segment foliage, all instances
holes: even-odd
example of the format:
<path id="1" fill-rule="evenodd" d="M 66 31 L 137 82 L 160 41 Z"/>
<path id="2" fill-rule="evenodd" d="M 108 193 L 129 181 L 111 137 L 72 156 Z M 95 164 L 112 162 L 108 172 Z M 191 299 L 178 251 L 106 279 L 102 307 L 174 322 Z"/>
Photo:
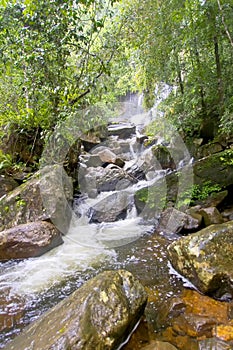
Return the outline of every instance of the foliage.
<path id="1" fill-rule="evenodd" d="M 222 164 L 233 166 L 233 149 L 229 149 L 225 151 L 223 156 L 220 157 L 220 160 L 224 163 Z"/>
<path id="2" fill-rule="evenodd" d="M 102 75 L 108 75 L 108 68 L 116 48 L 116 41 L 109 42 L 99 39 L 107 17 L 112 15 L 111 3 L 100 0 L 82 1 L 67 1 L 55 0 L 49 2 L 45 0 L 29 1 L 20 0 L 16 2 L 6 1 L 4 6 L 0 7 L 0 40 L 2 49 L 0 53 L 1 58 L 0 71 L 0 90 L 3 97 L 0 103 L 0 125 L 13 122 L 23 128 L 41 127 L 43 129 L 49 129 L 56 125 L 57 121 L 66 117 L 73 109 L 83 105 L 82 99 L 95 87 L 97 79 Z"/>
<path id="3" fill-rule="evenodd" d="M 0 150 L 0 172 L 5 169 L 12 167 L 13 163 L 12 156 L 9 154 L 4 154 L 2 150 Z"/>
<path id="4" fill-rule="evenodd" d="M 181 194 L 179 198 L 178 208 L 186 207 L 188 205 L 194 205 L 196 201 L 201 201 L 206 199 L 213 193 L 221 192 L 222 188 L 219 184 L 214 184 L 210 182 L 212 181 L 206 181 L 201 185 L 195 184 L 187 191 Z"/>
<path id="5" fill-rule="evenodd" d="M 121 0 L 117 1 L 111 0 L 1 0 L 0 5 L 0 124 L 1 138 L 4 133 L 11 134 L 23 131 L 32 135 L 38 131 L 41 139 L 45 140 L 47 134 L 55 129 L 57 125 L 76 113 L 80 109 L 98 103 L 115 102 L 121 96 L 134 91 L 142 91 L 144 95 L 144 103 L 148 108 L 154 105 L 156 85 L 163 83 L 169 85 L 172 91 L 168 98 L 160 107 L 166 117 L 185 136 L 198 136 L 201 132 L 203 124 L 207 119 L 213 119 L 221 132 L 231 133 L 233 125 L 233 38 L 232 5 L 231 0 L 166 0 L 162 1 L 146 0 Z"/>
<path id="6" fill-rule="evenodd" d="M 190 1 L 171 0 L 159 1 L 147 0 L 143 2 L 137 0 L 133 1 L 126 1 L 125 12 L 128 16 L 129 24 L 125 39 L 132 50 L 137 53 L 137 60 L 134 65 L 142 73 L 138 84 L 145 93 L 145 99 L 149 107 L 154 101 L 155 84 L 161 81 L 173 87 L 173 92 L 164 106 L 166 117 L 172 119 L 179 129 L 192 136 L 200 132 L 202 121 L 208 118 L 214 118 L 217 124 L 222 117 L 221 130 L 230 126 L 232 132 L 232 105 L 231 98 L 233 90 L 233 73 L 232 69 L 233 49 L 233 24 L 231 20 L 232 6 L 231 1 L 224 0 L 220 2 L 215 0 L 205 1 L 194 0 Z"/>

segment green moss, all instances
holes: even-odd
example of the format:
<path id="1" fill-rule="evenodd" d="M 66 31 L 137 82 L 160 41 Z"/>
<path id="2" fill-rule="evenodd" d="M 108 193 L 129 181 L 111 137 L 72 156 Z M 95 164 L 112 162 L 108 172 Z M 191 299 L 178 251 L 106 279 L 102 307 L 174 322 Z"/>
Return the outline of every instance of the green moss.
<path id="1" fill-rule="evenodd" d="M 137 191 L 136 196 L 137 200 L 141 202 L 146 203 L 148 199 L 148 188 L 142 188 L 141 190 Z"/>
<path id="2" fill-rule="evenodd" d="M 230 150 L 226 150 L 222 156 L 221 155 L 220 160 L 223 164 L 233 166 L 233 149 L 228 149 Z"/>
<path id="3" fill-rule="evenodd" d="M 10 209 L 9 206 L 5 206 L 4 209 L 4 210 L 6 213 L 9 212 Z"/>

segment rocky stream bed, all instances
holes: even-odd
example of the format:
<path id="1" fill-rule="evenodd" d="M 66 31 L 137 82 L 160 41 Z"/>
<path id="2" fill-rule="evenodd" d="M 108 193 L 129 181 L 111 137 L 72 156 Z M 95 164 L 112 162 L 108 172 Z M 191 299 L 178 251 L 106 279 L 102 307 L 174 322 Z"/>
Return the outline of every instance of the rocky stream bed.
<path id="1" fill-rule="evenodd" d="M 233 208 L 232 197 L 233 175 L 232 166 L 226 162 L 228 151 L 232 144 L 231 140 L 198 147 L 198 154 L 188 149 L 178 134 L 169 130 L 170 140 L 163 132 L 149 140 L 132 122 L 108 125 L 103 135 L 94 133 L 82 138 L 76 146 L 78 155 L 76 166 L 67 172 L 60 164 L 48 164 L 19 186 L 15 180 L 1 176 L 2 194 L 0 201 L 1 222 L 0 243 L 0 348 L 7 350 L 45 349 L 62 350 L 86 349 L 165 350 L 179 349 L 184 350 L 233 349 L 233 243 Z M 207 187 L 212 189 L 205 197 L 193 198 L 192 193 L 194 188 L 203 194 Z"/>

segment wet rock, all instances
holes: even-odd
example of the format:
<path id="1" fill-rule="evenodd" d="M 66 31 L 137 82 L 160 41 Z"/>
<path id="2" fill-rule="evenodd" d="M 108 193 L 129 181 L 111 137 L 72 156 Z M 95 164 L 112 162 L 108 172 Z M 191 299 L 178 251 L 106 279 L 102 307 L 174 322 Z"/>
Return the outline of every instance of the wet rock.
<path id="1" fill-rule="evenodd" d="M 130 138 L 130 136 L 136 133 L 136 126 L 132 124 L 128 123 L 122 123 L 120 124 L 112 124 L 108 126 L 108 134 L 109 136 L 114 135 L 118 136 L 121 139 L 125 139 Z"/>
<path id="2" fill-rule="evenodd" d="M 182 350 L 192 349 L 195 350 L 203 349 L 214 349 L 208 347 L 204 348 L 204 343 L 207 347 L 211 344 L 221 344 L 225 346 L 226 344 L 220 340 L 220 329 L 224 328 L 228 329 L 228 340 L 230 340 L 230 332 L 229 328 L 232 323 L 232 319 L 230 319 L 228 311 L 229 305 L 227 302 L 221 302 L 200 294 L 195 291 L 186 289 L 179 297 L 174 297 L 167 303 L 161 305 L 161 309 L 158 310 L 157 326 L 160 331 L 158 338 L 165 339 Z M 217 331 L 219 328 L 219 333 L 217 336 Z M 225 347 L 220 347 L 220 349 L 225 349 Z M 161 318 L 161 313 L 163 313 Z M 209 338 L 208 340 L 204 338 Z"/>
<path id="3" fill-rule="evenodd" d="M 152 341 L 150 344 L 145 347 L 140 348 L 143 350 L 177 350 L 177 348 L 171 344 L 167 342 L 157 341 Z"/>
<path id="4" fill-rule="evenodd" d="M 118 158 L 112 151 L 107 148 L 106 148 L 96 153 L 99 157 L 102 163 L 103 164 L 108 163 L 112 163 L 118 165 L 119 167 L 123 167 L 125 163 L 122 159 Z"/>
<path id="5" fill-rule="evenodd" d="M 205 226 L 208 226 L 214 224 L 219 224 L 223 223 L 223 218 L 222 216 L 216 207 L 211 207 L 207 208 L 204 208 L 200 210 L 200 214 L 201 214 L 204 220 Z"/>
<path id="6" fill-rule="evenodd" d="M 233 220 L 233 206 L 232 208 L 228 208 L 226 209 L 222 212 L 221 213 L 222 216 L 225 220 L 225 218 L 230 221 Z"/>
<path id="7" fill-rule="evenodd" d="M 54 225 L 48 222 L 41 221 L 31 223 L 19 225 L 4 231 L 0 232 L 0 261 L 3 261 L 13 259 L 22 259 L 26 258 L 39 256 L 50 250 L 63 243 L 63 241 L 60 233 Z"/>
<path id="8" fill-rule="evenodd" d="M 101 167 L 103 163 L 98 155 L 92 154 L 94 155 L 92 155 L 88 153 L 81 156 L 79 160 L 80 162 L 80 164 L 82 164 L 86 167 Z"/>
<path id="9" fill-rule="evenodd" d="M 42 350 L 56 349 L 63 350 L 73 349 L 88 350 L 97 349 L 101 350 L 108 349 L 116 349 L 126 339 L 128 335 L 140 318 L 143 312 L 146 303 L 147 297 L 143 287 L 129 272 L 122 270 L 117 271 L 106 271 L 89 281 L 64 300 L 50 310 L 31 325 L 19 336 L 14 339 L 4 350 L 25 350 L 31 348 Z"/>
<path id="10" fill-rule="evenodd" d="M 233 349 L 233 345 L 220 340 L 221 339 L 214 338 L 210 338 L 208 339 L 200 340 L 198 343 L 198 350 L 231 350 Z"/>
<path id="11" fill-rule="evenodd" d="M 130 206 L 130 199 L 128 193 L 124 192 L 117 192 L 108 196 L 94 205 L 94 206 L 89 209 L 89 212 L 90 222 L 113 222 L 120 219 L 124 219 Z"/>
<path id="12" fill-rule="evenodd" d="M 220 325 L 216 326 L 214 334 L 216 335 L 216 337 L 221 339 L 225 341 L 229 341 L 233 342 L 233 321 L 232 324 L 222 325 Z"/>
<path id="13" fill-rule="evenodd" d="M 232 282 L 233 278 L 233 268 L 232 264 L 233 256 L 233 221 L 209 226 L 198 232 L 182 238 L 170 244 L 168 248 L 169 257 L 172 264 L 177 271 L 188 279 L 202 292 L 221 299 L 231 299 L 233 296 L 233 286 Z"/>
<path id="14" fill-rule="evenodd" d="M 192 207 L 186 210 L 186 213 L 194 218 L 194 219 L 198 220 L 199 227 L 202 224 L 202 220 L 203 218 L 201 214 L 200 213 L 200 206 L 195 206 L 193 207 Z"/>
<path id="15" fill-rule="evenodd" d="M 95 128 L 93 128 L 84 134 L 82 134 L 80 138 L 83 145 L 85 151 L 89 152 L 91 150 L 96 146 L 100 144 L 101 142 L 107 138 L 108 133 L 107 126 L 104 124 L 101 125 L 101 122 L 100 125 L 95 126 Z"/>
<path id="16" fill-rule="evenodd" d="M 157 229 L 157 231 L 159 231 L 169 233 L 179 233 L 182 231 L 190 231 L 197 230 L 200 224 L 198 219 L 192 216 L 178 210 L 174 208 L 169 208 L 164 210 L 159 221 L 159 225 Z"/>
<path id="17" fill-rule="evenodd" d="M 25 309 L 26 309 L 25 305 L 26 301 L 24 300 L 22 296 L 21 297 L 14 295 L 10 291 L 6 290 L 2 285 L 1 289 L 0 300 L 0 332 L 7 332 L 11 330 L 13 326 L 19 325 L 22 321 L 22 319 L 25 314 Z"/>
<path id="18" fill-rule="evenodd" d="M 2 175 L 0 177 L 0 198 L 5 195 L 11 191 L 19 185 L 14 179 L 8 176 Z"/>
<path id="19" fill-rule="evenodd" d="M 148 141 L 148 136 L 147 135 L 139 134 L 138 132 L 136 139 L 137 142 L 141 144 L 143 144 L 147 139 Z"/>
<path id="20" fill-rule="evenodd" d="M 104 192 L 109 191 L 120 190 L 124 189 L 136 182 L 134 178 L 126 173 L 123 169 L 113 164 L 109 164 L 106 168 L 98 167 L 86 168 L 80 169 L 79 174 L 79 183 L 80 189 L 83 193 L 87 193 L 89 197 L 95 198 L 99 192 Z M 90 194 L 95 193 L 94 197 Z"/>
<path id="21" fill-rule="evenodd" d="M 81 138 L 81 142 L 83 146 L 85 151 L 88 152 L 93 148 L 101 143 L 101 141 L 99 137 L 95 135 L 89 134 L 87 135 L 83 135 Z"/>
<path id="22" fill-rule="evenodd" d="M 25 183 L 19 186 L 6 196 L 0 199 L 0 215 L 2 218 L 0 225 L 0 231 L 23 223 L 45 220 L 50 220 L 56 225 L 61 232 L 66 233 L 69 227 L 72 211 L 70 207 L 73 197 L 73 187 L 71 178 L 68 177 L 62 166 L 55 165 L 53 166 L 48 166 L 40 170 L 29 180 Z"/>
<path id="23" fill-rule="evenodd" d="M 158 145 L 152 147 L 152 151 L 154 156 L 159 163 L 162 169 L 166 169 L 169 168 L 174 170 L 176 167 L 176 165 L 174 161 L 168 148 L 164 146 L 160 145 Z"/>
<path id="24" fill-rule="evenodd" d="M 143 315 L 141 319 L 139 324 L 136 329 L 131 335 L 129 340 L 124 346 L 122 349 L 125 350 L 138 350 L 150 343 L 150 336 L 148 328 L 148 326 L 145 315 Z M 147 293 L 147 288 L 145 288 L 145 289 Z"/>

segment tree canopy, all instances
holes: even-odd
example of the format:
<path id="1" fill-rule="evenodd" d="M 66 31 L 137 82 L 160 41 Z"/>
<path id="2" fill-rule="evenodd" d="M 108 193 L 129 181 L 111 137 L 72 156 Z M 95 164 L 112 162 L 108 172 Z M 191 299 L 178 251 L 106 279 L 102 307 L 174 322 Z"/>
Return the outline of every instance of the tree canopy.
<path id="1" fill-rule="evenodd" d="M 143 91 L 145 106 L 150 107 L 155 102 L 155 86 L 162 82 L 172 87 L 172 92 L 164 104 L 165 117 L 171 118 L 185 135 L 199 135 L 203 124 L 213 120 L 220 132 L 231 133 L 233 124 L 233 0 L 121 0 L 117 1 L 111 0 L 0 0 L 0 126 L 2 139 L 16 131 L 38 133 L 40 139 L 49 130 L 80 107 L 99 102 L 113 101 L 128 91 Z"/>

